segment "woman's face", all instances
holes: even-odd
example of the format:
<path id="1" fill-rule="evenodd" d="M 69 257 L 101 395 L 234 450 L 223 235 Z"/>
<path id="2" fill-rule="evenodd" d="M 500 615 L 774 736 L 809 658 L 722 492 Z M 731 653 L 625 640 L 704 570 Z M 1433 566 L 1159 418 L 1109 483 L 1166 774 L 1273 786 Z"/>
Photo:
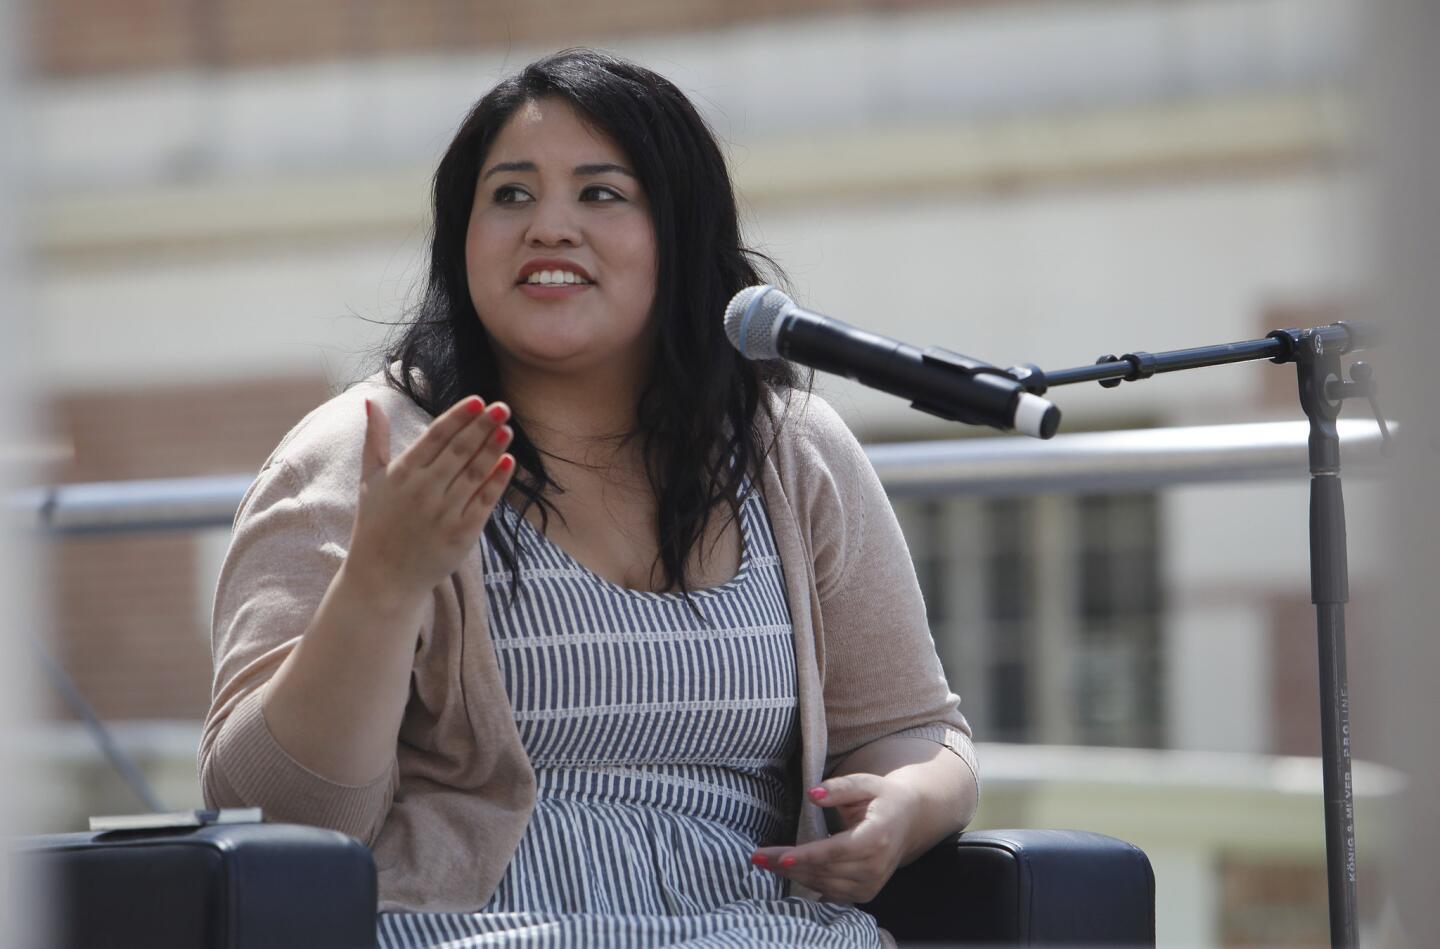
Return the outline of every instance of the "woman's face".
<path id="1" fill-rule="evenodd" d="M 543 98 L 521 106 L 497 135 L 482 165 L 467 230 L 466 265 L 471 299 L 505 372 L 527 369 L 566 374 L 602 367 L 642 378 L 652 352 L 651 312 L 656 285 L 656 245 L 647 199 L 625 153 L 611 140 L 585 123 L 568 102 Z"/>

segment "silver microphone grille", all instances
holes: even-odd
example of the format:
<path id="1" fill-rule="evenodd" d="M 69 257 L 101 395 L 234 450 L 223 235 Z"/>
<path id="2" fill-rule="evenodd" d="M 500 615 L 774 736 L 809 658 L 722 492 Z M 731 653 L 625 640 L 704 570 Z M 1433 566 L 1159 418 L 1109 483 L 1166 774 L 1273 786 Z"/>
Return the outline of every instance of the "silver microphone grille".
<path id="1" fill-rule="evenodd" d="M 744 288 L 736 294 L 727 306 L 724 318 L 725 331 L 731 343 L 745 358 L 755 360 L 768 360 L 780 358 L 775 337 L 776 323 L 785 311 L 794 306 L 794 301 L 782 291 L 769 285 L 758 285 Z"/>

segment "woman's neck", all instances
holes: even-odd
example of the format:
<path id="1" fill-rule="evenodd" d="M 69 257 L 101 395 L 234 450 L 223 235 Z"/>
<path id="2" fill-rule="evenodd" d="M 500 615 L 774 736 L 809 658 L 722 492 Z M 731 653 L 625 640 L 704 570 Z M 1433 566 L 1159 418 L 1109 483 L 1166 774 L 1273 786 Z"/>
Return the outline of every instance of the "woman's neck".
<path id="1" fill-rule="evenodd" d="M 606 379 L 546 376 L 530 371 L 514 373 L 506 382 L 505 392 L 514 415 L 536 447 L 549 458 L 591 469 L 629 470 L 639 463 L 641 447 L 635 436 L 637 424 L 636 412 L 640 391 L 639 385 L 628 377 Z"/>

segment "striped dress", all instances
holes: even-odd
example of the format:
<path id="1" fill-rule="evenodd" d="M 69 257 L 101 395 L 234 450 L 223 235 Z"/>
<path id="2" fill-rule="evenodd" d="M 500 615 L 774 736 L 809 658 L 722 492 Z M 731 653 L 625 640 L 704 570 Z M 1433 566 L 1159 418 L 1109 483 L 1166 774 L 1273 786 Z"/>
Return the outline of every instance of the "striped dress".
<path id="1" fill-rule="evenodd" d="M 738 574 L 725 584 L 690 594 L 697 612 L 680 595 L 629 590 L 599 577 L 565 553 L 504 503 L 495 511 L 507 531 L 518 521 L 525 550 L 520 598 L 511 605 L 510 572 L 487 542 L 484 549 L 491 634 L 521 739 L 536 772 L 536 808 L 506 873 L 488 903 L 477 913 L 386 913 L 379 920 L 380 946 L 879 946 L 883 938 L 873 918 L 853 907 L 784 896 L 785 880 L 749 863 L 754 847 L 792 840 L 797 792 L 792 766 L 798 742 L 795 657 L 781 567 L 759 492 L 750 492 L 741 508 L 742 554 Z"/>

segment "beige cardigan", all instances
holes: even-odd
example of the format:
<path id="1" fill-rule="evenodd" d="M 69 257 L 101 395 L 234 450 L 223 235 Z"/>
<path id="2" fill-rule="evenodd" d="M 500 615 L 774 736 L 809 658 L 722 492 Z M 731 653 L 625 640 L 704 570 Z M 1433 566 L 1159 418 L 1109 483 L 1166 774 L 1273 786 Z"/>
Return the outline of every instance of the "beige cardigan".
<path id="1" fill-rule="evenodd" d="M 431 419 L 410 400 L 373 377 L 315 409 L 289 433 L 266 462 L 241 504 L 216 594 L 213 633 L 214 687 L 199 751 L 200 776 L 207 806 L 261 806 L 268 820 L 327 826 L 351 834 L 371 846 L 376 859 L 382 910 L 473 911 L 483 906 L 502 877 L 526 826 L 535 798 L 535 779 L 514 724 L 487 627 L 487 606 L 479 544 L 448 582 L 436 588 L 417 644 L 410 693 L 391 768 L 368 784 L 355 786 L 332 782 L 291 757 L 273 738 L 260 712 L 264 686 L 304 631 L 346 553 L 355 513 L 366 397 L 379 401 L 391 422 L 393 453 L 416 440 Z M 759 479 L 781 558 L 794 632 L 801 739 L 798 843 L 826 835 L 824 814 L 802 794 L 822 779 L 840 758 L 873 740 L 902 732 L 943 743 L 975 770 L 970 730 L 944 678 L 930 635 L 911 560 L 883 489 L 857 442 L 832 409 L 817 397 L 796 395 Z"/>

